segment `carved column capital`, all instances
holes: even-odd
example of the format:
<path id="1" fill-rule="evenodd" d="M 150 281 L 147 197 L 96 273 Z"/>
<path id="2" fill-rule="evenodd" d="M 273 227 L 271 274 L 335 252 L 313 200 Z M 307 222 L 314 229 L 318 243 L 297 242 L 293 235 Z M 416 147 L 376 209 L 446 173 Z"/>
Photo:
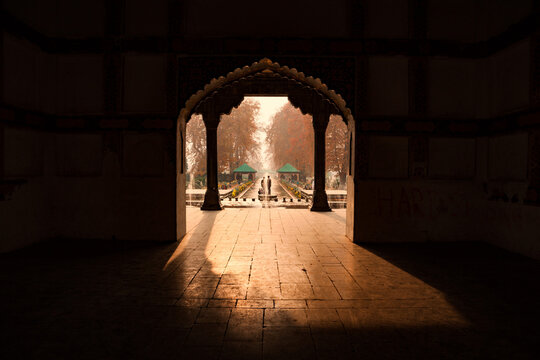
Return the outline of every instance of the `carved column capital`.
<path id="1" fill-rule="evenodd" d="M 221 114 L 230 114 L 233 109 L 238 107 L 244 99 L 244 95 L 241 93 L 236 93 L 231 89 L 224 89 L 214 93 L 205 99 L 196 107 L 195 112 L 201 114 L 206 127 L 213 129 L 218 129 Z"/>
<path id="2" fill-rule="evenodd" d="M 318 131 L 325 132 L 327 128 L 329 121 L 330 113 L 326 111 L 317 111 L 313 114 L 312 119 L 313 117 L 313 123 L 314 131 Z"/>
<path id="3" fill-rule="evenodd" d="M 211 111 L 207 111 L 201 112 L 201 113 L 206 129 L 212 129 L 217 130 L 220 120 L 220 115 L 217 111 L 209 110 Z"/>

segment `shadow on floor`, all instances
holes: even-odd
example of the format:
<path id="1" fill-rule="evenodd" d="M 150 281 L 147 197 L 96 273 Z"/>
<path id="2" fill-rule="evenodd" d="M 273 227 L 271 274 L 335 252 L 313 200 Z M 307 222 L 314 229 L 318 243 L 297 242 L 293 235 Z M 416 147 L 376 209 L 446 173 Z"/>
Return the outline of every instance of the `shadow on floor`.
<path id="1" fill-rule="evenodd" d="M 540 331 L 538 327 L 540 320 L 540 262 L 486 244 L 472 242 L 470 243 L 411 243 L 389 244 L 362 244 L 363 248 L 444 293 L 445 298 L 471 325 L 456 331 L 442 327 L 400 329 L 401 338 L 404 343 L 415 343 L 414 339 L 429 339 L 429 348 L 446 349 L 446 353 L 452 353 L 460 357 L 475 358 L 527 359 L 537 357 L 540 340 Z"/>
<path id="2" fill-rule="evenodd" d="M 227 300 L 215 295 L 216 285 L 226 277 L 215 269 L 221 269 L 228 252 L 214 253 L 210 264 L 208 253 L 219 240 L 212 235 L 217 213 L 207 213 L 189 236 L 180 243 L 168 244 L 87 242 L 83 243 L 52 242 L 0 256 L 1 307 L 2 311 L 0 357 L 4 359 L 53 359 L 66 358 L 89 359 L 341 359 L 535 359 L 539 342 L 540 263 L 486 245 L 473 243 L 424 244 L 352 245 L 352 249 L 364 251 L 383 261 L 375 263 L 383 275 L 387 272 L 386 261 L 443 293 L 445 298 L 468 321 L 465 326 L 440 309 L 395 299 L 385 308 L 368 296 L 354 300 L 301 301 L 255 300 L 241 308 L 240 300 Z M 390 276 L 380 282 L 388 289 L 400 287 Z M 229 291 L 242 290 L 230 284 Z"/>

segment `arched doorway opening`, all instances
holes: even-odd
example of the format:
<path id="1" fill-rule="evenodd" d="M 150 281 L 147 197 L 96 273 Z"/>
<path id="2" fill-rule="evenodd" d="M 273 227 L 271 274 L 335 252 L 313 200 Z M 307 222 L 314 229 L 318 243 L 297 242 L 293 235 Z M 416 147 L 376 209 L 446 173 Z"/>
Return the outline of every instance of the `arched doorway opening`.
<path id="1" fill-rule="evenodd" d="M 325 185 L 326 131 L 331 115 L 339 115 L 347 125 L 349 154 L 354 154 L 354 120 L 342 97 L 331 90 L 317 78 L 307 77 L 302 72 L 275 63 L 268 59 L 263 59 L 251 65 L 238 69 L 226 76 L 214 79 L 202 89 L 190 97 L 181 111 L 177 123 L 177 160 L 177 237 L 180 238 L 185 234 L 186 220 L 185 190 L 186 186 L 185 157 L 185 141 L 186 125 L 192 114 L 201 114 L 206 130 L 207 152 L 207 186 L 201 210 L 222 210 L 218 186 L 217 141 L 217 131 L 221 115 L 228 114 L 240 105 L 245 96 L 287 96 L 292 105 L 305 114 L 311 115 L 313 120 L 314 140 L 314 184 L 311 211 L 330 211 Z M 347 182 L 348 186 L 347 223 L 347 236 L 353 240 L 354 199 L 353 172 L 352 167 L 354 163 L 351 159 Z"/>

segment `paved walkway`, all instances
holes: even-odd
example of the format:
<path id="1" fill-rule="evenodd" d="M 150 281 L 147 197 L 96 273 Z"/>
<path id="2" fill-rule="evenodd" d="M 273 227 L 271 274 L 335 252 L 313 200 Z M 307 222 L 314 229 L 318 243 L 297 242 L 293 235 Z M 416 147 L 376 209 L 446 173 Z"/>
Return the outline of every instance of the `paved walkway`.
<path id="1" fill-rule="evenodd" d="M 345 237 L 345 210 L 322 213 L 281 208 L 246 208 L 207 213 L 190 207 L 188 215 L 188 233 L 182 242 L 164 245 L 112 242 L 78 242 L 74 240 L 44 244 L 11 254 L 0 255 L 1 358 L 74 359 L 449 359 L 535 359 L 538 353 L 540 309 L 540 266 L 537 262 L 484 245 L 476 243 L 355 245 Z"/>
<path id="2" fill-rule="evenodd" d="M 285 198 L 289 199 L 290 195 L 284 190 L 280 184 L 278 179 L 274 178 L 270 178 L 272 179 L 271 190 L 271 195 L 277 195 L 279 199 Z M 261 179 L 263 178 L 258 178 L 253 185 L 253 186 L 242 196 L 249 199 L 254 198 L 258 198 L 258 191 L 261 186 Z"/>

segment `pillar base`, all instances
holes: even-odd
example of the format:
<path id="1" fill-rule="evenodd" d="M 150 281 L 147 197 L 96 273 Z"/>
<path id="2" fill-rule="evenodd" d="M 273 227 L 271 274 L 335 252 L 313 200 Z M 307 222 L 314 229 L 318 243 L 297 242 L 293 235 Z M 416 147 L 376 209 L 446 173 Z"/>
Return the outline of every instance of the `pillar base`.
<path id="1" fill-rule="evenodd" d="M 222 208 L 220 202 L 220 198 L 219 191 L 211 189 L 207 189 L 205 195 L 204 201 L 201 207 L 201 210 L 222 210 Z"/>
<path id="2" fill-rule="evenodd" d="M 313 196 L 313 203 L 311 208 L 310 209 L 311 211 L 324 212 L 332 211 L 328 203 L 326 191 L 324 189 L 323 191 L 319 191 L 315 190 Z"/>

